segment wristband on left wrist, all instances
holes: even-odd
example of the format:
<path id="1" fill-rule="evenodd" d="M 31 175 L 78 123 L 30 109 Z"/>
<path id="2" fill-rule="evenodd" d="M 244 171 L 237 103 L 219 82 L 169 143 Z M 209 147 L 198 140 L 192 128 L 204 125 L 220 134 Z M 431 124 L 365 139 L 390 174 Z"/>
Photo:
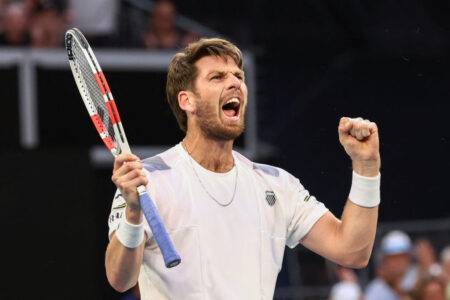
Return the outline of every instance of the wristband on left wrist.
<path id="1" fill-rule="evenodd" d="M 348 198 L 349 200 L 358 205 L 363 207 L 370 208 L 377 206 L 380 202 L 380 187 L 381 177 L 380 173 L 373 177 L 362 176 L 353 171 L 352 178 L 352 184 Z"/>

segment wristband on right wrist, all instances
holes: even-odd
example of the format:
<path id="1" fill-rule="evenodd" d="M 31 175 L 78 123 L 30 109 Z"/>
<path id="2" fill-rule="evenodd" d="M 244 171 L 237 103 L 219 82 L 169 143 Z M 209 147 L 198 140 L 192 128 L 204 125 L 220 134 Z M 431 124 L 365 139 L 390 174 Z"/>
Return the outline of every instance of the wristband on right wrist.
<path id="1" fill-rule="evenodd" d="M 352 178 L 352 184 L 351 189 L 349 195 L 349 200 L 358 205 L 364 207 L 370 208 L 379 205 L 380 201 L 380 173 L 374 177 L 368 177 L 362 176 L 353 171 Z"/>
<path id="2" fill-rule="evenodd" d="M 139 246 L 143 242 L 144 238 L 144 229 L 143 222 L 139 224 L 133 224 L 129 223 L 126 219 L 125 210 L 124 212 L 124 216 L 119 224 L 119 226 L 116 232 L 116 236 L 121 244 L 128 248 L 135 248 Z"/>

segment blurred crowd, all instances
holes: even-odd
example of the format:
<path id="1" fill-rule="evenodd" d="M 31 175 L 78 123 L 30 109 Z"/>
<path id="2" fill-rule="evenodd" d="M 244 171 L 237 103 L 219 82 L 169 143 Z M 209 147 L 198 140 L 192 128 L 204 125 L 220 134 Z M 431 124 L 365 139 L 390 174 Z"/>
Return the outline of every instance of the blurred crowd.
<path id="1" fill-rule="evenodd" d="M 199 38 L 198 34 L 177 26 L 177 10 L 173 2 L 166 0 L 155 1 L 142 28 L 133 28 L 139 33 L 133 41 L 120 35 L 128 35 L 119 30 L 120 0 L 0 0 L 0 46 L 44 48 L 56 48 L 64 46 L 64 32 L 71 27 L 79 27 L 90 38 L 101 41 L 100 46 L 112 46 L 123 45 L 122 40 L 126 40 L 129 46 L 146 49 L 171 50 L 178 49 Z M 333 287 L 330 294 L 330 300 L 450 300 L 450 246 L 445 247 L 438 253 L 428 239 L 418 239 L 414 241 L 403 231 L 391 231 L 383 237 L 378 248 L 374 250 L 375 267 L 375 278 L 366 286 L 361 286 L 357 274 L 352 270 L 340 267 L 336 271 L 338 282 Z"/>
<path id="2" fill-rule="evenodd" d="M 379 248 L 375 250 L 374 256 L 376 267 L 374 279 L 363 289 L 360 284 L 356 273 L 352 270 L 341 267 L 337 267 L 336 274 L 339 281 L 332 288 L 329 299 L 334 300 L 450 300 L 450 246 L 445 247 L 438 255 L 430 240 L 422 238 L 418 239 L 413 243 L 408 235 L 404 232 L 396 230 L 388 233 L 382 238 Z"/>
<path id="3" fill-rule="evenodd" d="M 69 27 L 78 27 L 91 39 L 100 46 L 110 47 L 115 46 L 134 47 L 150 49 L 166 49 L 173 50 L 182 47 L 199 38 L 198 34 L 181 28 L 176 24 L 177 12 L 175 5 L 169 0 L 162 0 L 154 1 L 151 10 L 141 28 L 131 28 L 140 34 L 133 41 L 129 41 L 128 37 L 133 35 L 120 30 L 119 25 L 120 1 L 114 0 L 0 0 L 0 46 L 47 48 L 54 48 L 63 47 L 64 33 Z"/>
<path id="4" fill-rule="evenodd" d="M 36 0 L 10 1 L 0 0 L 0 45 L 5 46 L 30 46 L 38 48 L 51 48 L 63 46 L 63 34 L 65 26 L 68 22 L 68 17 L 65 3 L 61 1 L 42 1 Z"/>

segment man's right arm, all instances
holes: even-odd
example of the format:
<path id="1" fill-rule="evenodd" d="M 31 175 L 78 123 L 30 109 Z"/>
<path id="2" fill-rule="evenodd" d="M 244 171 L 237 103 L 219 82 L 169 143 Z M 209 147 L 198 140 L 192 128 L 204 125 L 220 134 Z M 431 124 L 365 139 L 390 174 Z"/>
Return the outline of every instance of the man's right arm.
<path id="1" fill-rule="evenodd" d="M 130 230 L 142 230 L 143 214 L 139 202 L 139 197 L 137 191 L 137 187 L 141 185 L 147 185 L 148 181 L 142 169 L 142 165 L 137 157 L 133 155 L 127 154 L 118 156 L 115 160 L 112 180 L 120 191 L 126 202 L 125 214 L 119 225 Z M 143 257 L 145 238 L 135 247 L 128 247 L 124 245 L 123 238 L 118 238 L 117 229 L 112 235 L 106 251 L 105 260 L 106 274 L 109 282 L 113 288 L 120 292 L 124 292 L 134 286 L 137 282 Z"/>
<path id="2" fill-rule="evenodd" d="M 145 242 L 143 242 L 136 248 L 128 248 L 121 243 L 116 236 L 115 231 L 111 237 L 111 238 L 106 251 L 105 260 L 106 274 L 109 282 L 114 289 L 120 292 L 124 292 L 134 286 L 137 282 L 142 261 Z M 135 217 L 136 213 L 131 213 L 128 207 L 125 213 L 128 222 L 131 224 L 140 224 L 142 221 L 142 217 Z"/>

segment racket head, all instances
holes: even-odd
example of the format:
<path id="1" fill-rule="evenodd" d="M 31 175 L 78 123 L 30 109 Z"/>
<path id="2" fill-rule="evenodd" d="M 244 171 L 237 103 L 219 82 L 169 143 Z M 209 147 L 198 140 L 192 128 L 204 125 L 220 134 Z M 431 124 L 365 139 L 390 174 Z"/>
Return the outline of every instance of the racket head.
<path id="1" fill-rule="evenodd" d="M 118 111 L 108 84 L 93 51 L 84 35 L 77 28 L 72 28 L 67 31 L 65 35 L 65 43 L 71 70 L 82 99 L 85 106 L 98 133 L 106 146 L 114 156 L 124 153 L 131 153 L 128 144 Z"/>
<path id="2" fill-rule="evenodd" d="M 106 146 L 115 157 L 121 153 L 131 153 L 128 144 L 122 125 L 119 114 L 106 79 L 90 46 L 87 40 L 78 29 L 74 28 L 66 32 L 65 40 L 67 52 L 71 69 L 78 88 L 84 103 L 99 134 Z M 145 186 L 139 186 L 138 188 L 141 205 L 143 209 L 145 217 L 152 231 L 163 256 L 166 267 L 170 268 L 179 264 L 181 260 L 167 232 L 156 208 L 147 192 Z"/>

